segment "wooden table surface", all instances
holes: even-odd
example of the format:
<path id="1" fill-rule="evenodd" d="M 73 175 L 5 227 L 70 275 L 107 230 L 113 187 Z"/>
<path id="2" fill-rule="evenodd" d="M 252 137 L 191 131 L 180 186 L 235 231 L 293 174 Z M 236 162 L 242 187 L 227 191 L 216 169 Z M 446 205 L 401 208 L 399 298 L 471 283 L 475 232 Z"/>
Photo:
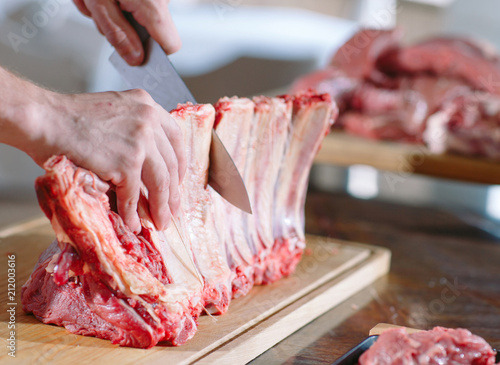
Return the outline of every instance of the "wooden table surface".
<path id="1" fill-rule="evenodd" d="M 359 200 L 345 196 L 320 193 L 310 193 L 306 205 L 306 224 L 308 232 L 387 247 L 392 250 L 392 265 L 390 273 L 353 297 L 286 339 L 253 361 L 252 364 L 329 364 L 365 338 L 372 326 L 379 322 L 383 322 L 426 329 L 439 325 L 447 327 L 463 327 L 484 338 L 495 348 L 500 349 L 500 240 L 478 229 L 464 223 L 453 215 L 439 210 L 398 205 L 370 200 Z"/>
<path id="2" fill-rule="evenodd" d="M 392 267 L 389 274 L 281 342 L 254 360 L 251 364 L 329 364 L 366 337 L 370 328 L 379 322 L 385 322 L 427 329 L 437 325 L 449 327 L 464 327 L 485 338 L 493 347 L 500 348 L 500 240 L 463 222 L 449 213 L 433 209 L 412 207 L 369 200 L 358 200 L 341 194 L 309 193 L 306 205 L 306 223 L 308 232 L 342 239 L 383 246 L 392 250 Z M 25 208 L 27 215 L 32 215 L 34 210 Z M 0 211 L 6 212 L 5 207 L 0 201 Z M 6 225 L 0 215 L 0 226 Z"/>

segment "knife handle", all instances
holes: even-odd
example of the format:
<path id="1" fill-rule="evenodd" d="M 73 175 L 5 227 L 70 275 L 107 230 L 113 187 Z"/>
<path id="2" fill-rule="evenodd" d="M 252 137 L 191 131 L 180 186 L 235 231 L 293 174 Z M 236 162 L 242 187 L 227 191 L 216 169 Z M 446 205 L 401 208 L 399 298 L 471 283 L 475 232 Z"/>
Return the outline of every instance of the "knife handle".
<path id="1" fill-rule="evenodd" d="M 379 335 L 383 332 L 389 329 L 396 328 L 404 328 L 408 334 L 409 333 L 419 332 L 423 330 L 413 328 L 395 325 L 384 323 L 379 323 L 374 327 L 370 330 L 369 334 L 370 336 L 375 335 Z"/>
<path id="2" fill-rule="evenodd" d="M 123 13 L 126 19 L 132 26 L 138 34 L 141 41 L 144 44 L 150 36 L 146 28 L 137 22 L 137 20 L 133 17 L 132 13 L 123 11 Z"/>

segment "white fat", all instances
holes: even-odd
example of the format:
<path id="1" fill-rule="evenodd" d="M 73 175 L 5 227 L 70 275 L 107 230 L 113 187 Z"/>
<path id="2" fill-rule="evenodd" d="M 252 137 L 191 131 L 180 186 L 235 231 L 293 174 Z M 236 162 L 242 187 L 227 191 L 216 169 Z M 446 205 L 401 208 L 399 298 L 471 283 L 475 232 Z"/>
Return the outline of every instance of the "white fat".
<path id="1" fill-rule="evenodd" d="M 53 214 L 52 217 L 51 222 L 53 229 L 54 230 L 56 234 L 56 238 L 58 242 L 65 242 L 72 243 L 72 241 L 62 228 L 55 214 Z"/>
<path id="2" fill-rule="evenodd" d="M 428 119 L 426 128 L 423 134 L 423 138 L 430 151 L 437 154 L 444 153 L 446 150 L 447 130 L 446 126 L 449 119 L 449 115 L 445 111 L 441 111 L 431 115 Z"/>
<path id="3" fill-rule="evenodd" d="M 55 253 L 45 269 L 47 273 L 53 273 L 57 262 L 60 256 L 60 253 Z"/>
<path id="4" fill-rule="evenodd" d="M 495 98 L 490 97 L 484 101 L 483 104 L 484 112 L 489 116 L 493 116 L 497 115 L 500 111 L 500 101 Z"/>

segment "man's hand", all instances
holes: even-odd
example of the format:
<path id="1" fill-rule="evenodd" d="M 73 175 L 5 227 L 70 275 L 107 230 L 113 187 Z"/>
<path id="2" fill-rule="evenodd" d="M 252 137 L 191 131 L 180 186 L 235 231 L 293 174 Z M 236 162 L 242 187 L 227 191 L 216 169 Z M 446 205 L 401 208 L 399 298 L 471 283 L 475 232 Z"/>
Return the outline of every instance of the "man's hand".
<path id="1" fill-rule="evenodd" d="M 73 0 L 77 7 L 83 14 L 92 18 L 96 24 L 98 29 L 115 48 L 128 64 L 135 66 L 142 64 L 144 57 L 144 50 L 138 35 L 130 24 L 123 15 L 122 11 L 130 12 L 137 21 L 146 28 L 153 39 L 157 41 L 167 54 L 173 53 L 179 50 L 181 46 L 181 42 L 175 26 L 168 9 L 169 0 L 122 0 L 118 1 L 114 0 Z"/>
<path id="2" fill-rule="evenodd" d="M 128 226 L 135 232 L 140 231 L 140 223 L 137 212 L 137 207 L 142 179 L 149 192 L 149 204 L 151 216 L 157 228 L 163 231 L 169 223 L 171 211 L 175 214 L 180 205 L 179 183 L 182 179 L 186 169 L 186 163 L 182 131 L 173 118 L 144 91 L 138 89 L 124 92 L 113 92 L 67 95 L 54 94 L 48 99 L 49 113 L 45 115 L 46 120 L 32 146 L 26 148 L 26 152 L 40 165 L 53 154 L 64 154 L 78 165 L 94 172 L 102 179 L 113 183 L 116 187 L 118 212 Z"/>

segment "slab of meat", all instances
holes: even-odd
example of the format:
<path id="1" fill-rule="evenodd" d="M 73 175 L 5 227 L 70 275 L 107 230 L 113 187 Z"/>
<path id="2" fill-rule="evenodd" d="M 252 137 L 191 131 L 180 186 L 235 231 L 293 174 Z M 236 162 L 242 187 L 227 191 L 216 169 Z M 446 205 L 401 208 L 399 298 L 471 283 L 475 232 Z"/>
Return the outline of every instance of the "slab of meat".
<path id="1" fill-rule="evenodd" d="M 483 157 L 494 160 L 500 161 L 500 99 L 489 94 L 476 92 L 456 97 L 443 104 L 438 111 L 429 117 L 423 137 L 431 152 L 436 153 L 453 153 L 471 156 Z"/>
<path id="2" fill-rule="evenodd" d="M 300 78 L 292 86 L 293 93 L 310 88 L 329 93 L 339 106 L 340 114 L 333 127 L 367 138 L 398 141 L 428 145 L 433 153 L 450 152 L 499 159 L 500 151 L 498 144 L 496 116 L 488 112 L 500 93 L 500 61 L 492 48 L 472 40 L 457 38 L 435 38 L 410 46 L 403 46 L 399 43 L 402 33 L 398 30 L 380 30 L 362 29 L 343 45 L 336 53 L 327 67 Z M 458 114 L 471 114 L 466 123 L 459 121 Z M 438 130 L 439 137 L 429 138 Z"/>
<path id="3" fill-rule="evenodd" d="M 436 327 L 432 330 L 407 334 L 403 328 L 390 329 L 382 333 L 377 340 L 359 359 L 359 365 L 418 365 L 446 364 L 455 365 L 495 365 L 495 353 L 485 340 L 465 329 L 449 329 L 441 327 Z"/>
<path id="4" fill-rule="evenodd" d="M 244 99 L 223 98 L 215 105 L 182 105 L 170 113 L 183 129 L 188 161 L 187 172 L 181 186 L 181 212 L 166 231 L 156 231 L 149 215 L 146 188 L 142 189 L 138 209 L 143 230 L 137 235 L 133 234 L 111 207 L 114 198 L 112 190 L 93 173 L 76 166 L 64 156 L 54 156 L 45 163 L 46 174 L 37 179 L 36 188 L 39 201 L 56 234 L 56 240 L 41 256 L 32 274 L 21 290 L 23 308 L 43 322 L 63 326 L 72 333 L 99 337 L 124 346 L 149 348 L 161 341 L 168 341 L 174 345 L 181 345 L 194 336 L 197 328 L 196 320 L 203 310 L 216 314 L 226 313 L 232 298 L 246 294 L 255 283 L 269 283 L 292 273 L 304 249 L 304 229 L 303 212 L 309 169 L 326 131 L 330 128 L 334 107 L 328 95 L 304 94 L 292 97 Z M 245 180 L 254 214 L 249 215 L 230 205 L 207 185 L 211 131 L 214 125 Z"/>
<path id="5" fill-rule="evenodd" d="M 246 295 L 254 284 L 254 252 L 249 243 L 249 238 L 242 223 L 247 214 L 219 197 L 217 193 L 212 190 L 213 200 L 218 211 L 223 212 L 225 219 L 217 219 L 217 230 L 226 249 L 228 261 L 232 274 L 232 294 L 234 298 Z M 255 104 L 248 98 L 223 98 L 215 104 L 216 114 L 216 127 L 217 133 L 237 166 L 248 166 L 249 137 L 253 129 L 254 112 Z M 240 169 L 240 173 L 245 177 L 245 171 Z M 252 189 L 247 184 L 247 189 Z"/>
<path id="6" fill-rule="evenodd" d="M 362 80 L 358 78 L 348 76 L 345 72 L 338 68 L 332 67 L 328 67 L 322 70 L 315 71 L 296 80 L 291 87 L 291 94 L 313 89 L 320 93 L 328 93 L 338 106 L 340 112 L 346 110 L 350 101 L 352 91 L 362 83 Z M 339 126 L 337 120 L 333 126 L 335 127 Z"/>
<path id="7" fill-rule="evenodd" d="M 352 92 L 350 103 L 350 110 L 343 113 L 339 121 L 345 130 L 351 133 L 374 139 L 402 140 L 412 142 L 418 141 L 424 128 L 424 122 L 427 115 L 428 106 L 423 96 L 411 88 L 391 89 L 376 87 L 370 84 L 361 84 Z"/>
<path id="8" fill-rule="evenodd" d="M 309 175 L 309 171 L 304 171 L 300 166 L 312 166 L 313 160 L 321 145 L 321 140 L 329 132 L 330 124 L 324 122 L 333 115 L 336 119 L 337 110 L 331 111 L 330 100 L 327 94 L 298 98 L 283 97 L 286 101 L 291 101 L 293 105 L 292 123 L 280 169 L 275 191 L 274 220 L 273 224 L 274 232 L 274 242 L 264 278 L 265 283 L 273 282 L 283 276 L 287 276 L 293 272 L 301 257 L 305 244 L 304 223 L 304 207 Z"/>
<path id="9" fill-rule="evenodd" d="M 163 232 L 156 232 L 147 218 L 143 218 L 143 234 L 139 237 L 135 236 L 114 212 L 110 211 L 106 193 L 107 187 L 93 173 L 76 167 L 64 157 L 58 156 L 52 158 L 45 164 L 46 174 L 36 180 L 37 193 L 42 209 L 50 220 L 56 233 L 58 248 L 53 244 L 41 257 L 32 275 L 22 289 L 23 308 L 44 322 L 63 325 L 72 332 L 109 339 L 124 346 L 149 347 L 164 339 L 180 344 L 193 336 L 196 328 L 195 317 L 202 307 L 201 292 L 203 287 L 197 278 L 175 260 L 186 260 L 185 251 L 176 252 L 177 232 L 171 228 Z M 172 236 L 172 245 L 164 245 L 168 237 Z"/>
<path id="10" fill-rule="evenodd" d="M 500 69 L 496 55 L 492 54 L 479 44 L 471 40 L 456 38 L 435 38 L 416 45 L 399 49 L 392 49 L 381 56 L 377 62 L 377 65 L 381 71 L 394 75 L 403 74 L 428 74 L 462 80 L 473 88 L 497 94 L 500 94 Z"/>
<path id="11" fill-rule="evenodd" d="M 357 33 L 342 46 L 339 49 L 332 58 L 329 65 L 324 69 L 313 72 L 300 78 L 292 85 L 291 93 L 295 93 L 310 89 L 314 89 L 322 93 L 329 93 L 334 101 L 338 104 L 340 111 L 343 111 L 350 98 L 350 94 L 354 88 L 367 81 L 384 84 L 393 82 L 375 66 L 380 55 L 385 53 L 394 48 L 398 47 L 398 43 L 402 36 L 402 32 L 398 30 L 389 30 L 363 29 Z"/>
<path id="12" fill-rule="evenodd" d="M 387 75 L 381 72 L 376 65 L 380 56 L 385 54 L 399 47 L 399 42 L 404 34 L 398 29 L 391 30 L 363 29 L 358 32 L 343 45 L 339 49 L 332 58 L 330 65 L 343 71 L 348 77 L 364 80 L 370 80 L 377 83 L 384 83 L 388 81 Z"/>
<path id="13" fill-rule="evenodd" d="M 278 203 L 275 194 L 278 176 L 284 165 L 282 161 L 285 151 L 287 139 L 290 138 L 292 127 L 292 102 L 279 98 L 271 99 L 264 97 L 256 97 L 254 101 L 254 117 L 252 123 L 252 131 L 248 146 L 247 166 L 244 172 L 244 180 L 252 199 L 251 203 L 255 211 L 253 215 L 243 215 L 243 226 L 247 236 L 248 242 L 254 255 L 254 274 L 253 279 L 255 284 L 262 284 L 265 271 L 271 264 L 271 252 L 274 242 L 273 230 L 276 223 L 274 219 L 274 202 Z M 318 127 L 314 124 L 310 124 L 311 131 Z M 313 150 L 313 145 L 308 147 Z"/>

